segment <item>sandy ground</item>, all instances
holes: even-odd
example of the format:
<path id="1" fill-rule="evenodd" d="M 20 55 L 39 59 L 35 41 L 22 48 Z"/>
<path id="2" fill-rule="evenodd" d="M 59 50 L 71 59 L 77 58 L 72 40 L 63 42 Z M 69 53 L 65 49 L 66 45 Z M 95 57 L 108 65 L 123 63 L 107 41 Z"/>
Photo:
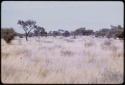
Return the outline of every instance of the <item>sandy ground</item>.
<path id="1" fill-rule="evenodd" d="M 96 83 L 94 84 L 101 83 L 114 83 L 116 84 L 123 83 L 123 62 L 124 64 L 123 57 L 123 40 L 119 40 L 103 38 L 97 38 L 89 36 L 85 36 L 81 37 L 76 37 L 78 38 L 74 39 L 71 37 L 63 38 L 65 37 L 59 37 L 53 38 L 55 37 L 40 38 L 40 40 L 37 38 L 29 38 L 29 42 L 26 42 L 25 38 L 17 38 L 9 45 L 4 42 L 4 40 L 0 40 L 2 41 L 1 46 L 2 46 L 1 53 L 2 53 L 1 60 L 2 65 L 1 66 L 1 74 L 2 82 L 5 83 L 80 83 L 87 84 Z"/>

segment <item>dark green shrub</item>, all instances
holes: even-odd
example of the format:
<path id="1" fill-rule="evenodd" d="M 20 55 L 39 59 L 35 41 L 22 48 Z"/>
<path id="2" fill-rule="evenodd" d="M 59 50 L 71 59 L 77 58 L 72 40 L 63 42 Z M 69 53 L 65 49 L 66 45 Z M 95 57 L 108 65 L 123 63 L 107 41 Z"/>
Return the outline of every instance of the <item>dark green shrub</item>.
<path id="1" fill-rule="evenodd" d="M 1 38 L 3 38 L 6 42 L 7 43 L 12 43 L 10 42 L 14 39 L 15 35 L 15 31 L 11 28 L 12 29 L 7 28 L 9 29 L 1 29 L 1 36 L 2 34 Z"/>

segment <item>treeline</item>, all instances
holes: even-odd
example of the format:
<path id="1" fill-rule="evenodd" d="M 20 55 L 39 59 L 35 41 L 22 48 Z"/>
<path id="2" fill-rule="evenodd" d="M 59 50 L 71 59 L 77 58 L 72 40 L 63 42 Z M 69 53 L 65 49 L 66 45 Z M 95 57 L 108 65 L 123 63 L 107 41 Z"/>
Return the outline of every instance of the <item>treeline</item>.
<path id="1" fill-rule="evenodd" d="M 8 43 L 10 43 L 11 40 L 14 39 L 15 36 L 17 36 L 21 38 L 25 37 L 28 42 L 28 37 L 32 37 L 35 36 L 39 37 L 42 36 L 40 37 L 46 36 L 44 37 L 51 36 L 55 37 L 58 36 L 63 36 L 65 37 L 74 36 L 75 39 L 77 35 L 78 36 L 87 36 L 91 35 L 97 37 L 102 37 L 113 38 L 117 38 L 124 39 L 124 28 L 119 25 L 117 26 L 111 26 L 111 28 L 107 29 L 109 28 L 104 28 L 94 32 L 93 30 L 89 30 L 84 27 L 82 29 L 82 27 L 77 29 L 73 31 L 70 31 L 61 29 L 52 31 L 46 32 L 45 28 L 40 26 L 36 25 L 36 22 L 31 20 L 23 21 L 24 20 L 19 20 L 17 24 L 19 24 L 21 26 L 25 33 L 23 34 L 15 32 L 13 28 L 9 29 L 10 28 L 2 29 L 1 30 L 1 38 L 2 38 Z"/>
<path id="2" fill-rule="evenodd" d="M 124 29 L 119 25 L 117 26 L 111 26 L 111 28 L 104 28 L 98 31 L 95 31 L 95 32 L 92 30 L 88 30 L 84 27 L 85 28 L 79 28 L 73 31 L 63 30 L 62 29 L 46 32 L 44 27 L 43 29 L 44 30 L 40 32 L 39 30 L 39 34 L 36 30 L 34 32 L 30 32 L 28 36 L 30 37 L 37 36 L 42 36 L 40 37 L 44 36 L 48 37 L 46 36 L 54 36 L 52 37 L 61 36 L 67 37 L 70 36 L 85 36 L 83 35 L 87 36 L 91 35 L 96 37 L 100 37 L 115 38 L 119 38 L 123 39 L 124 37 Z M 26 36 L 24 32 L 24 34 L 18 33 L 17 32 L 17 36 L 21 37 L 24 36 L 22 37 Z"/>
<path id="3" fill-rule="evenodd" d="M 95 32 L 95 36 L 98 37 L 99 36 L 103 36 L 104 38 L 104 36 L 108 38 L 118 38 L 123 39 L 124 37 L 124 28 L 119 25 L 117 26 L 112 26 L 112 24 L 110 29 L 105 28 Z"/>

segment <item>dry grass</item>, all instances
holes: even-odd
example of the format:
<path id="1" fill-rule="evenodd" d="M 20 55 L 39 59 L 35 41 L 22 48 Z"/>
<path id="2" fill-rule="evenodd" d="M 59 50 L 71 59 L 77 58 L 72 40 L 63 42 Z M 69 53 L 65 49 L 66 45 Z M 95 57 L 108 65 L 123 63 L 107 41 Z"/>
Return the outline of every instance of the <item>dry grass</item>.
<path id="1" fill-rule="evenodd" d="M 66 56 L 72 56 L 73 54 L 74 53 L 68 50 L 61 50 L 61 55 Z"/>
<path id="2" fill-rule="evenodd" d="M 110 40 L 105 38 L 93 38 L 89 36 L 84 36 L 82 37 L 77 37 L 77 38 L 73 40 L 69 37 L 70 38 L 50 37 L 46 37 L 40 38 L 39 42 L 34 38 L 29 38 L 28 42 L 25 41 L 25 38 L 18 39 L 18 38 L 13 41 L 11 45 L 7 45 L 2 39 L 1 47 L 2 46 L 1 56 L 2 64 L 1 70 L 2 72 L 2 82 L 5 83 L 63 83 L 82 83 L 86 84 L 97 83 L 122 83 L 123 81 L 123 41 L 114 39 Z"/>

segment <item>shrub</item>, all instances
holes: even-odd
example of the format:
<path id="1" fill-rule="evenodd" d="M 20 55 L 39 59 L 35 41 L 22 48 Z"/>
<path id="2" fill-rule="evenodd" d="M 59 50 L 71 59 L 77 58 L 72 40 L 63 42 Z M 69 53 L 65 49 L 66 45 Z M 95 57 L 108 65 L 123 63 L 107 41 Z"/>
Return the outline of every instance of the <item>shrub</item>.
<path id="1" fill-rule="evenodd" d="M 104 43 L 104 45 L 109 46 L 111 45 L 111 41 L 109 40 L 105 40 Z"/>
<path id="2" fill-rule="evenodd" d="M 18 37 L 23 38 L 23 36 L 21 35 Z"/>
<path id="3" fill-rule="evenodd" d="M 121 38 L 119 39 L 124 39 L 124 32 L 123 31 L 119 31 L 116 35 L 116 37 Z"/>
<path id="4" fill-rule="evenodd" d="M 85 47 L 90 47 L 94 45 L 94 43 L 92 42 L 85 42 L 84 46 L 85 44 Z"/>
<path id="5" fill-rule="evenodd" d="M 3 36 L 1 36 L 6 42 L 7 43 L 11 43 L 11 40 L 13 40 L 15 36 L 15 31 L 11 28 L 12 29 L 7 28 L 9 29 L 2 29 L 1 31 L 1 35 Z"/>
<path id="6" fill-rule="evenodd" d="M 118 83 L 123 82 L 123 74 L 113 71 L 112 71 L 108 69 L 106 69 L 102 75 L 101 73 L 101 82 L 104 83 Z"/>
<path id="7" fill-rule="evenodd" d="M 70 33 L 67 31 L 66 30 L 63 34 L 64 37 L 66 37 L 70 36 Z"/>
<path id="8" fill-rule="evenodd" d="M 57 31 L 53 31 L 52 35 L 55 37 L 60 35 L 61 34 Z"/>
<path id="9" fill-rule="evenodd" d="M 70 39 L 64 39 L 65 41 L 70 42 L 74 42 L 74 40 Z"/>
<path id="10" fill-rule="evenodd" d="M 73 55 L 73 52 L 68 50 L 61 50 L 61 55 L 65 56 L 69 56 L 69 57 Z"/>

